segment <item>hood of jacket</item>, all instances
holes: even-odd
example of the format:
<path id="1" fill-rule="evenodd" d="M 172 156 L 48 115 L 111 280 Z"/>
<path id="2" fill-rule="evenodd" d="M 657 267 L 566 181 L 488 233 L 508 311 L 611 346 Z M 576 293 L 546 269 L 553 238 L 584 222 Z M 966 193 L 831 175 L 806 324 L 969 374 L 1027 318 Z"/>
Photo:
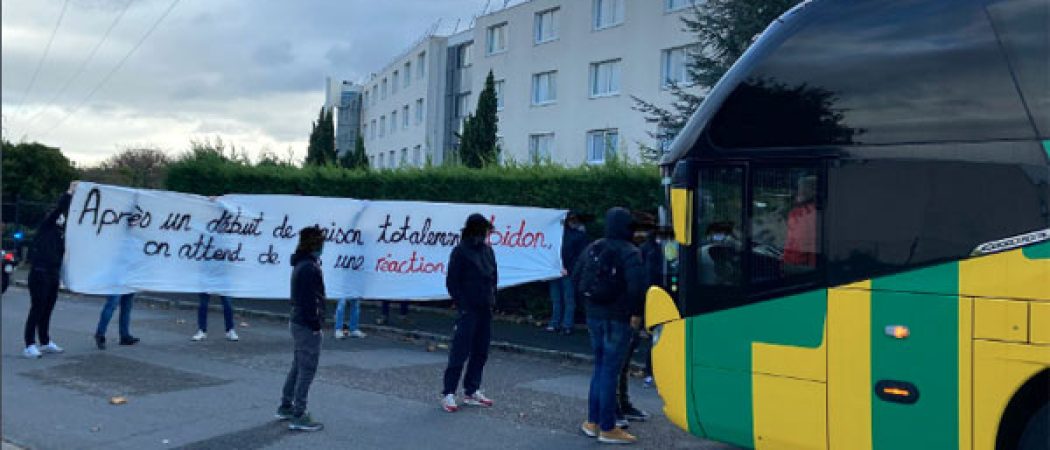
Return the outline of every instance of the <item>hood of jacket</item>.
<path id="1" fill-rule="evenodd" d="M 295 266 L 301 261 L 305 260 L 309 260 L 317 263 L 317 258 L 313 254 L 307 253 L 294 253 L 291 259 L 290 265 Z"/>
<path id="2" fill-rule="evenodd" d="M 620 207 L 615 207 L 608 210 L 606 214 L 605 229 L 605 238 L 624 240 L 630 241 L 633 236 L 633 232 L 632 227 L 633 219 L 630 213 L 627 209 Z"/>

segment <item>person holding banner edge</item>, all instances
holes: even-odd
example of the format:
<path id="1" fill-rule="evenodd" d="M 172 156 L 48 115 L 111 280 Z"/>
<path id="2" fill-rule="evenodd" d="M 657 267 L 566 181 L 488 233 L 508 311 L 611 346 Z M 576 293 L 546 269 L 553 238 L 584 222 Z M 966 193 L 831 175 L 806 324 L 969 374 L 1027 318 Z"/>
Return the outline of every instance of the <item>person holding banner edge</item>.
<path id="1" fill-rule="evenodd" d="M 208 306 L 211 296 L 209 293 L 199 293 L 198 322 L 198 331 L 190 339 L 194 341 L 204 341 L 207 337 Z M 225 336 L 228 341 L 239 341 L 239 337 L 235 331 L 235 324 L 233 316 L 232 297 L 224 296 L 220 296 L 220 300 L 223 308 L 224 323 L 226 332 Z"/>
<path id="2" fill-rule="evenodd" d="M 459 408 L 456 402 L 455 395 L 466 362 L 466 373 L 463 377 L 464 404 L 475 406 L 491 407 L 494 403 L 480 392 L 480 386 L 484 366 L 487 360 L 491 336 L 491 324 L 498 279 L 498 271 L 495 255 L 487 236 L 493 229 L 493 225 L 480 214 L 474 213 L 467 218 L 460 242 L 451 252 L 446 279 L 446 287 L 459 312 L 455 325 L 448 363 L 443 379 L 442 408 L 448 412 L 456 412 Z"/>
<path id="3" fill-rule="evenodd" d="M 322 270 L 319 263 L 324 244 L 324 235 L 318 226 L 300 229 L 298 245 L 290 262 L 294 268 L 291 274 L 291 310 L 289 327 L 294 341 L 294 358 L 282 391 L 281 402 L 276 414 L 280 420 L 291 420 L 288 429 L 298 431 L 320 431 L 324 424 L 314 421 L 306 410 L 309 389 L 317 370 L 323 335 L 322 331 L 325 312 L 325 289 Z"/>
<path id="4" fill-rule="evenodd" d="M 24 336 L 25 343 L 24 356 L 33 359 L 40 358 L 43 353 L 60 353 L 64 350 L 51 340 L 49 333 L 50 320 L 56 303 L 60 280 L 60 273 L 65 250 L 64 231 L 71 199 L 71 193 L 75 187 L 75 181 L 68 191 L 61 196 L 55 209 L 50 212 L 38 228 L 32 244 L 30 259 L 32 268 L 28 279 L 31 304 L 25 325 Z M 39 348 L 37 344 L 35 337 L 39 337 Z"/>

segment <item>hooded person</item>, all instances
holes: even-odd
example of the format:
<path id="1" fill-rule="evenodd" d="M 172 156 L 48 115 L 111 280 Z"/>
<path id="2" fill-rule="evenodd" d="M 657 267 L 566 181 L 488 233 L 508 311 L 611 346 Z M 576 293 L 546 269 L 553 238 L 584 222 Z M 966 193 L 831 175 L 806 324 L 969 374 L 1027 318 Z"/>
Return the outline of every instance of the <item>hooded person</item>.
<path id="1" fill-rule="evenodd" d="M 462 380 L 464 391 L 463 404 L 475 406 L 491 407 L 494 402 L 482 394 L 480 387 L 484 366 L 487 360 L 491 336 L 491 324 L 498 279 L 498 271 L 495 256 L 488 237 L 493 228 L 492 224 L 479 213 L 469 215 L 463 228 L 460 242 L 451 252 L 446 281 L 447 290 L 458 310 L 458 314 L 447 367 L 443 376 L 442 407 L 447 412 L 458 411 L 455 395 L 466 362 L 466 372 Z"/>
<path id="2" fill-rule="evenodd" d="M 323 429 L 323 424 L 314 421 L 306 410 L 309 389 L 317 370 L 322 339 L 323 318 L 325 317 L 325 289 L 320 260 L 324 243 L 324 236 L 319 226 L 305 227 L 299 233 L 299 243 L 292 257 L 290 330 L 294 343 L 294 354 L 292 366 L 287 376 L 282 392 L 281 403 L 275 416 L 282 420 L 290 420 L 289 429 L 299 431 L 317 431 Z"/>
<path id="3" fill-rule="evenodd" d="M 24 329 L 25 348 L 23 352 L 24 356 L 31 359 L 40 358 L 43 353 L 60 353 L 64 350 L 51 340 L 49 333 L 49 324 L 57 299 L 62 264 L 65 251 L 65 229 L 73 186 L 72 184 L 69 192 L 63 193 L 56 206 L 39 225 L 32 243 L 30 257 L 31 271 L 28 279 L 31 303 Z M 39 348 L 36 342 L 39 337 Z"/>
<path id="4" fill-rule="evenodd" d="M 632 339 L 640 325 L 647 276 L 639 250 L 633 244 L 633 221 L 630 213 L 626 208 L 615 207 L 606 212 L 605 237 L 588 245 L 576 265 L 573 278 L 578 298 L 587 298 L 586 291 L 595 283 L 615 284 L 614 289 L 602 289 L 612 298 L 595 298 L 587 303 L 587 322 L 595 364 L 590 385 L 587 420 L 581 425 L 581 432 L 590 437 L 597 437 L 601 443 L 626 444 L 637 442 L 637 438 L 616 425 L 618 408 L 616 394 L 619 375 Z M 607 265 L 613 266 L 599 270 L 594 267 Z"/>
<path id="5" fill-rule="evenodd" d="M 572 271 L 579 256 L 583 250 L 590 242 L 578 212 L 570 210 L 565 217 L 561 253 L 561 257 L 563 265 L 562 277 L 549 282 L 549 288 L 552 305 L 552 315 L 546 330 L 550 332 L 560 332 L 567 335 L 571 334 L 575 321 L 575 315 L 576 307 L 574 291 L 572 284 Z"/>

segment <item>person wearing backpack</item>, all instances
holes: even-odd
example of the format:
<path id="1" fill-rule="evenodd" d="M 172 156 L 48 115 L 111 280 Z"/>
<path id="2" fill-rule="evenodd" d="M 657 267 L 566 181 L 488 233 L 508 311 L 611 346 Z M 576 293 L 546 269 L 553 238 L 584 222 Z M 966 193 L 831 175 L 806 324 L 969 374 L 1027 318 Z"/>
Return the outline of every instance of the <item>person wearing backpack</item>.
<path id="1" fill-rule="evenodd" d="M 580 256 L 572 275 L 577 298 L 586 303 L 587 321 L 595 363 L 590 385 L 587 420 L 581 425 L 581 432 L 590 437 L 597 437 L 600 443 L 627 444 L 636 442 L 637 438 L 616 425 L 617 406 L 616 391 L 620 370 L 633 335 L 640 325 L 644 291 L 647 276 L 640 253 L 631 241 L 633 234 L 633 221 L 630 213 L 626 208 L 615 207 L 606 212 L 605 237 L 590 244 Z"/>

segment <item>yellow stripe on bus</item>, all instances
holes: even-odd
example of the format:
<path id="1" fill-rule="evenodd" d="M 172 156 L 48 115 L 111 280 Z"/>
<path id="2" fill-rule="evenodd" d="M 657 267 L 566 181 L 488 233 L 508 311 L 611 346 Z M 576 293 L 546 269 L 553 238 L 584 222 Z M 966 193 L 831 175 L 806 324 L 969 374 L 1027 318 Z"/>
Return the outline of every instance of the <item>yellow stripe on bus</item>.
<path id="1" fill-rule="evenodd" d="M 828 416 L 828 441 L 830 449 L 845 449 L 868 450 L 872 448 L 871 334 L 870 280 L 828 290 L 828 364 L 828 410 L 834 412 Z"/>

